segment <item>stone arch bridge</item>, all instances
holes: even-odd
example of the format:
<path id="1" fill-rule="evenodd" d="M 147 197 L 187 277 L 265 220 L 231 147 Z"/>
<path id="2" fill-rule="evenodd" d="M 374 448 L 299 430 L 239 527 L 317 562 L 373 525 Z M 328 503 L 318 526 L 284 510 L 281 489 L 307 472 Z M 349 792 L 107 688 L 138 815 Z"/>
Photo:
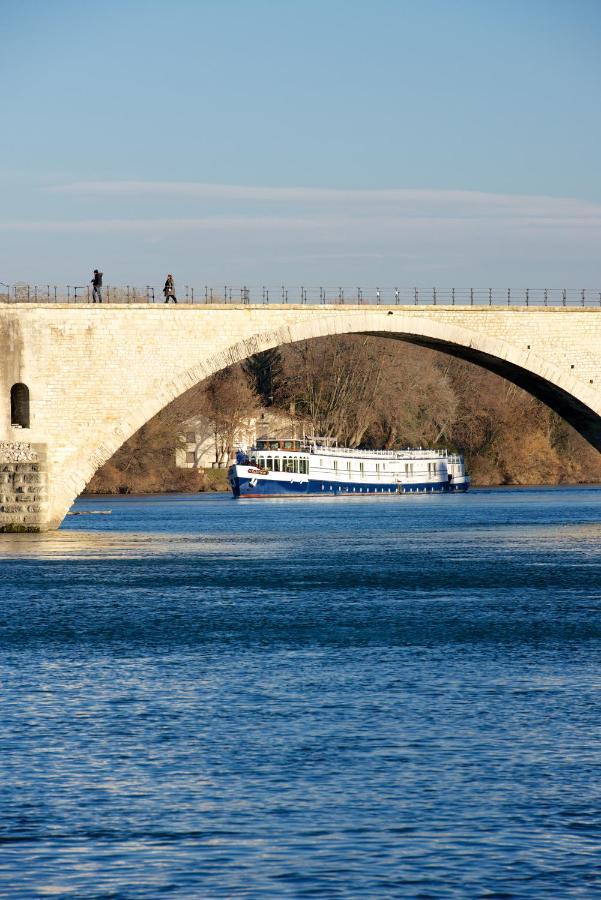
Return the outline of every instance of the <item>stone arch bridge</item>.
<path id="1" fill-rule="evenodd" d="M 279 345 L 329 335 L 357 333 L 383 336 L 442 351 L 483 366 L 522 387 L 554 409 L 601 451 L 601 308 L 558 308 L 428 306 L 190 305 L 73 305 L 50 303 L 0 304 L 0 531 L 57 529 L 69 508 L 97 469 L 138 429 L 167 404 L 210 375 L 257 352 Z"/>

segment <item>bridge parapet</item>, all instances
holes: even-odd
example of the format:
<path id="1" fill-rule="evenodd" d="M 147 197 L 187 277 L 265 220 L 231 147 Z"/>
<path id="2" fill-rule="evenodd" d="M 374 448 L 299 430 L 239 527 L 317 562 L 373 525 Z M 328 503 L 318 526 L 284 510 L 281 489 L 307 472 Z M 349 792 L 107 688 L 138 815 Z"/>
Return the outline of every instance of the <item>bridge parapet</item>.
<path id="1" fill-rule="evenodd" d="M 516 287 L 512 288 L 452 287 L 379 287 L 323 286 L 225 285 L 220 287 L 183 285 L 178 292 L 178 304 L 210 305 L 297 305 L 306 306 L 349 305 L 444 306 L 545 307 L 549 306 L 574 307 L 601 307 L 601 288 Z M 61 303 L 74 304 L 91 303 L 93 299 L 90 285 L 74 285 L 30 284 L 22 282 L 14 285 L 0 285 L 0 303 Z M 132 305 L 165 304 L 162 290 L 159 286 L 109 285 L 102 287 L 103 303 Z"/>

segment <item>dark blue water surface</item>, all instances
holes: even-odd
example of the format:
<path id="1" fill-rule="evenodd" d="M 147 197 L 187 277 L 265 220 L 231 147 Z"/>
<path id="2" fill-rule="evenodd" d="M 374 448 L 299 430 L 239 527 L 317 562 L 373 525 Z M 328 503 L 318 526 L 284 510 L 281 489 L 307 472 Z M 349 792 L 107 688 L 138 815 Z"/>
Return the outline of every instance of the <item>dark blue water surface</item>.
<path id="1" fill-rule="evenodd" d="M 465 496 L 238 501 L 219 496 L 82 500 L 77 510 L 113 509 L 111 516 L 69 517 L 58 534 L 0 536 L 0 672 L 2 681 L 0 747 L 0 896 L 100 898 L 325 897 L 589 897 L 601 893 L 601 489 L 476 490 Z"/>

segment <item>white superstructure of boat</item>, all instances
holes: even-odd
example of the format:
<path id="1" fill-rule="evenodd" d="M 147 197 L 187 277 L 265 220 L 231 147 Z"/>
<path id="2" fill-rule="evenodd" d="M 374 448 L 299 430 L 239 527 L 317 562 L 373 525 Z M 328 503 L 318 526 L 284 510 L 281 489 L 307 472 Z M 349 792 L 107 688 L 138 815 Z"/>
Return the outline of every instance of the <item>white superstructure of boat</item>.
<path id="1" fill-rule="evenodd" d="M 318 440 L 276 439 L 261 439 L 250 451 L 238 451 L 236 463 L 230 467 L 228 477 L 235 497 L 285 496 L 293 495 L 372 494 L 462 492 L 468 489 L 470 480 L 461 455 L 445 450 L 410 448 L 402 450 L 360 450 L 320 444 Z"/>

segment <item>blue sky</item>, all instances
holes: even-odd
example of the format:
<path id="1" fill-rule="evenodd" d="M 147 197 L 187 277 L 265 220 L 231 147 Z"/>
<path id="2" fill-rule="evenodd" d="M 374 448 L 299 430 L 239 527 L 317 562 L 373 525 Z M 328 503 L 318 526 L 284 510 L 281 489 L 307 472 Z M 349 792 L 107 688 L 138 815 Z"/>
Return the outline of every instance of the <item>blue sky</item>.
<path id="1" fill-rule="evenodd" d="M 111 283 L 156 284 L 171 270 L 179 281 L 196 285 L 229 283 L 601 286 L 600 56 L 601 4 L 596 0 L 450 0 L 238 2 L 109 0 L 103 3 L 26 0 L 1 3 L 0 281 L 84 283 L 91 268 L 100 267 Z"/>

